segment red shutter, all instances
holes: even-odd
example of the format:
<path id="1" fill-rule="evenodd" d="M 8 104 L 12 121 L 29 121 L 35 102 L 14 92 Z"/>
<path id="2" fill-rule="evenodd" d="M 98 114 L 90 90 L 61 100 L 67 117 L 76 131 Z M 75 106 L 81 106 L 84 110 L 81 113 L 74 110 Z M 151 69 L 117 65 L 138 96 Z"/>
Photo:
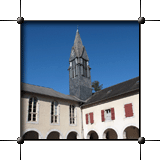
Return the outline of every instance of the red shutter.
<path id="1" fill-rule="evenodd" d="M 111 119 L 114 120 L 115 118 L 114 108 L 111 108 Z"/>
<path id="2" fill-rule="evenodd" d="M 105 120 L 104 114 L 104 110 L 101 110 L 101 114 L 102 122 L 106 121 Z"/>
<path id="3" fill-rule="evenodd" d="M 132 103 L 128 104 L 126 104 L 125 107 L 125 115 L 126 117 L 130 117 L 133 116 Z"/>
<path id="4" fill-rule="evenodd" d="M 94 123 L 93 116 L 93 112 L 88 114 L 90 114 L 90 123 L 93 124 Z"/>
<path id="5" fill-rule="evenodd" d="M 86 124 L 88 124 L 88 114 L 86 114 Z"/>

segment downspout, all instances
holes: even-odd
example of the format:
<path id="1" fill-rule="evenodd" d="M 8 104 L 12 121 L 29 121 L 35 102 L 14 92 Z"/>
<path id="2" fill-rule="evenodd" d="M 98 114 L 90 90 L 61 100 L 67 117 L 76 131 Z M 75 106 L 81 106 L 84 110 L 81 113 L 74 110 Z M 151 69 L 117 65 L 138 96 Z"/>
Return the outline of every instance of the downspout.
<path id="1" fill-rule="evenodd" d="M 82 109 L 81 105 L 83 105 L 83 103 L 80 103 L 81 113 L 81 131 L 82 139 L 84 139 L 84 133 L 83 124 L 83 120 Z"/>

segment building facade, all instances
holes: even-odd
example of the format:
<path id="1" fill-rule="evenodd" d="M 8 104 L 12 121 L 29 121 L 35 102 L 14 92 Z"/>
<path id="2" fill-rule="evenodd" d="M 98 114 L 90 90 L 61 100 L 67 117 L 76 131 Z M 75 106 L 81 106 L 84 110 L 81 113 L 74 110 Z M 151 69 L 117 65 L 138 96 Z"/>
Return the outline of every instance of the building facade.
<path id="1" fill-rule="evenodd" d="M 24 83 L 21 84 L 21 134 L 26 140 L 29 139 L 139 139 L 139 77 L 137 77 L 99 91 L 92 95 L 91 78 L 89 59 L 85 47 L 84 47 L 78 30 L 77 29 L 73 47 L 71 48 L 71 52 L 69 60 L 69 83 L 70 95 L 66 95 L 58 92 L 52 89 Z"/>

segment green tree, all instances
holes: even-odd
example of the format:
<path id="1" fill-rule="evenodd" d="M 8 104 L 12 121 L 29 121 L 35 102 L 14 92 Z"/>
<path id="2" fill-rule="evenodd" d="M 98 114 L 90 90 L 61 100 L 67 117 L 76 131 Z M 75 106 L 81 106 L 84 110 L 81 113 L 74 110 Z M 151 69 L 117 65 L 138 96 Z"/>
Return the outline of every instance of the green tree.
<path id="1" fill-rule="evenodd" d="M 96 81 L 92 82 L 92 90 L 94 90 L 96 92 L 102 89 L 103 88 L 103 84 L 100 85 L 99 81 Z"/>

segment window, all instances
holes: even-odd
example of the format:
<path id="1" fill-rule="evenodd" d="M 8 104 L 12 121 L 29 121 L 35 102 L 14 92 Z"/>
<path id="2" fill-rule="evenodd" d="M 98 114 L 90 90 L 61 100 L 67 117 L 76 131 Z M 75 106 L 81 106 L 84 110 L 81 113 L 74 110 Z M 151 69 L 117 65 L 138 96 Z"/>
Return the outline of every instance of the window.
<path id="1" fill-rule="evenodd" d="M 105 109 L 105 117 L 106 121 L 112 120 L 111 119 L 111 109 L 107 109 L 106 111 Z"/>
<path id="2" fill-rule="evenodd" d="M 108 94 L 111 93 L 112 90 L 110 90 L 106 93 Z"/>
<path id="3" fill-rule="evenodd" d="M 125 117 L 132 117 L 133 115 L 132 103 L 128 104 L 126 104 L 124 105 L 125 111 Z"/>
<path id="4" fill-rule="evenodd" d="M 72 78 L 74 78 L 74 69 L 72 65 Z"/>
<path id="5" fill-rule="evenodd" d="M 88 114 L 86 114 L 86 124 L 93 124 L 94 122 L 93 116 L 93 112 L 92 112 Z"/>
<path id="6" fill-rule="evenodd" d="M 87 77 L 87 61 L 85 60 L 83 60 L 83 73 L 84 77 Z"/>
<path id="7" fill-rule="evenodd" d="M 28 121 L 34 122 L 37 121 L 37 98 L 33 97 L 29 99 L 28 115 Z"/>
<path id="8" fill-rule="evenodd" d="M 76 124 L 76 112 L 75 114 L 76 110 L 75 107 L 72 105 L 70 105 L 70 113 L 69 111 L 70 117 L 70 124 Z"/>
<path id="9" fill-rule="evenodd" d="M 72 63 L 72 78 L 76 78 L 75 77 L 77 73 L 76 72 L 76 61 L 75 59 Z"/>
<path id="10" fill-rule="evenodd" d="M 54 101 L 51 103 L 51 123 L 59 123 L 59 119 L 57 118 L 59 118 L 58 111 L 59 111 L 58 102 Z"/>
<path id="11" fill-rule="evenodd" d="M 110 108 L 112 109 L 102 110 L 101 111 L 101 118 L 102 122 L 106 121 L 115 120 L 115 117 L 114 108 Z"/>

